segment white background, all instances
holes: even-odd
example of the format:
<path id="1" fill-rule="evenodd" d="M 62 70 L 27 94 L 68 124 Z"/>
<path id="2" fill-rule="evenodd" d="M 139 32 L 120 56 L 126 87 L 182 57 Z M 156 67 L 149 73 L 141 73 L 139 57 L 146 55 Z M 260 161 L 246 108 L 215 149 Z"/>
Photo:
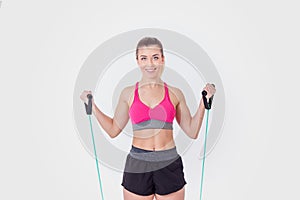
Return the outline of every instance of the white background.
<path id="1" fill-rule="evenodd" d="M 298 115 L 299 107 L 299 79 L 298 75 L 299 61 L 299 6 L 297 1 L 236 0 L 226 1 L 100 1 L 56 0 L 40 1 L 36 0 L 16 1 L 3 0 L 0 10 L 1 119 L 0 159 L 0 199 L 10 200 L 15 199 L 100 199 L 94 159 L 84 149 L 77 135 L 73 120 L 72 105 L 74 84 L 81 66 L 90 53 L 103 42 L 120 33 L 140 28 L 159 28 L 172 30 L 185 35 L 198 43 L 208 54 L 215 64 L 224 84 L 226 99 L 226 120 L 221 138 L 213 152 L 206 161 L 204 199 L 210 200 L 299 199 L 299 182 L 300 176 Z M 122 199 L 121 174 L 100 165 L 106 199 Z M 190 156 L 184 156 L 186 178 L 188 183 L 186 190 L 186 199 L 190 200 L 199 199 L 200 165 L 197 171 L 190 170 L 195 163 Z"/>

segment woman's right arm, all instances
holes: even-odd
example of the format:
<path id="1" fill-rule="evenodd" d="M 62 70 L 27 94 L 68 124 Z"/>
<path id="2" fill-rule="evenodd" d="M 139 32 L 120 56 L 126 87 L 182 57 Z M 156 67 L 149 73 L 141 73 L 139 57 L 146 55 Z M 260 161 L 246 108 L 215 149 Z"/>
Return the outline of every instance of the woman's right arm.
<path id="1" fill-rule="evenodd" d="M 126 125 L 129 119 L 128 110 L 129 109 L 128 104 L 129 91 L 128 87 L 123 89 L 120 95 L 119 99 L 118 104 L 115 110 L 114 117 L 112 118 L 103 113 L 96 105 L 92 99 L 92 111 L 97 120 L 101 126 L 105 131 L 111 138 L 114 138 L 120 134 L 123 129 Z M 86 96 L 86 95 L 87 94 L 83 95 Z"/>

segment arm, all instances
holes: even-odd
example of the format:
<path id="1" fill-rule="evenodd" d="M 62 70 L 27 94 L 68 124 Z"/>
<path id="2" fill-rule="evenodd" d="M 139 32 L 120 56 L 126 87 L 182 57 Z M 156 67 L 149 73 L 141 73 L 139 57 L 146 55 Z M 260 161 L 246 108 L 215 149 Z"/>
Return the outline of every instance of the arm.
<path id="1" fill-rule="evenodd" d="M 128 88 L 124 88 L 121 93 L 119 99 L 118 104 L 115 110 L 114 116 L 115 117 L 111 118 L 103 113 L 96 105 L 93 100 L 92 109 L 93 113 L 99 123 L 106 132 L 111 138 L 117 137 L 126 125 L 129 119 L 128 110 L 128 102 L 127 104 L 128 96 Z"/>
<path id="2" fill-rule="evenodd" d="M 190 138 L 195 139 L 198 137 L 198 134 L 201 127 L 205 111 L 204 103 L 201 97 L 200 103 L 196 112 L 194 116 L 192 117 L 190 113 L 189 109 L 186 104 L 185 98 L 182 92 L 178 89 L 177 88 L 176 95 L 178 99 L 178 103 L 176 107 L 176 119 L 179 125 L 182 129 Z"/>
<path id="3" fill-rule="evenodd" d="M 178 123 L 183 130 L 190 138 L 195 139 L 198 137 L 199 131 L 201 127 L 205 111 L 205 107 L 204 105 L 203 98 L 201 98 L 198 108 L 194 116 L 192 118 L 188 108 L 183 94 L 179 89 L 176 89 L 176 94 L 178 98 L 178 102 L 176 112 L 176 118 Z M 206 98 L 210 98 L 211 97 L 215 94 L 216 90 L 213 84 L 211 84 L 207 83 L 203 90 L 207 92 Z"/>

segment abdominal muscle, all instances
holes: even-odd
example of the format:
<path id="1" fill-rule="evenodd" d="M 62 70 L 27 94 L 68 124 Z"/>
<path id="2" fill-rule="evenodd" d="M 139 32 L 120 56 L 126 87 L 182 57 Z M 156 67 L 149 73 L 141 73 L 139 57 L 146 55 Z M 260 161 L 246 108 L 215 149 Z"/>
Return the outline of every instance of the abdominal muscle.
<path id="1" fill-rule="evenodd" d="M 173 130 L 165 129 L 143 129 L 145 130 L 141 130 L 135 131 L 133 133 L 133 138 L 132 145 L 138 148 L 155 151 L 160 150 L 164 150 L 174 148 L 175 144 L 173 137 Z"/>

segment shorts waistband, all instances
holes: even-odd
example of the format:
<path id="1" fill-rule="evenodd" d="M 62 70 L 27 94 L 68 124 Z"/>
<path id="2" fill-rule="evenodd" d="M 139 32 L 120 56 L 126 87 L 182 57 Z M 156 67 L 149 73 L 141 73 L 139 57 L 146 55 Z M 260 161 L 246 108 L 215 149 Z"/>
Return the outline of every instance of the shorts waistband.
<path id="1" fill-rule="evenodd" d="M 179 157 L 179 155 L 177 151 L 176 146 L 170 149 L 154 151 L 150 150 L 146 150 L 132 146 L 129 155 L 134 158 L 140 160 L 154 162 L 165 161 L 175 159 Z"/>

